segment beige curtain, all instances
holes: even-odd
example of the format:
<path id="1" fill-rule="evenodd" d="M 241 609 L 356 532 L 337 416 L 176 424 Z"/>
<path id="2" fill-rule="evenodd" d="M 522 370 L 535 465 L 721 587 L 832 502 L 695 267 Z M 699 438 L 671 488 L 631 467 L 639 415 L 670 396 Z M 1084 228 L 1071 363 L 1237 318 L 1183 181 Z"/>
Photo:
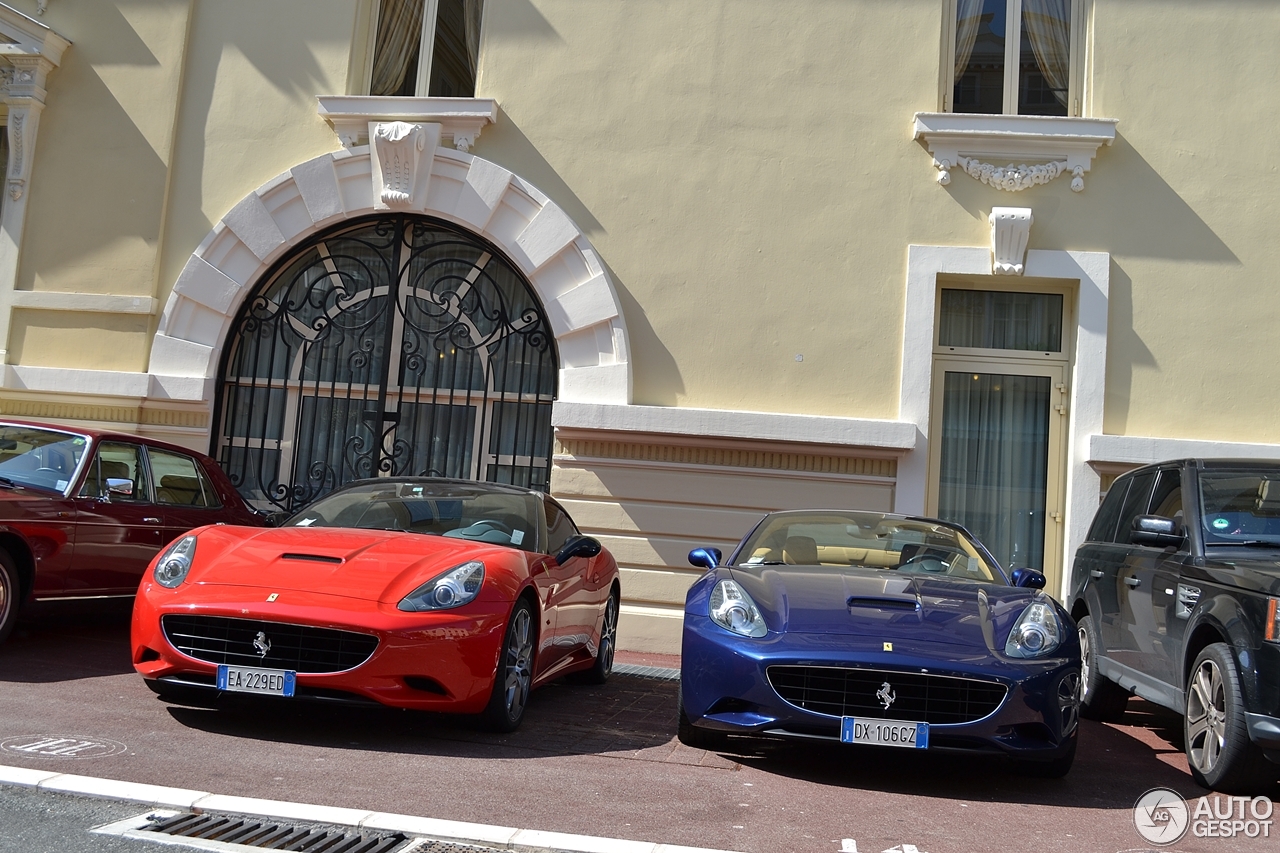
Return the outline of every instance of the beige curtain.
<path id="1" fill-rule="evenodd" d="M 465 0 L 464 7 L 465 35 L 466 47 L 473 82 L 477 75 L 483 7 L 483 0 Z"/>
<path id="2" fill-rule="evenodd" d="M 1068 97 L 1070 57 L 1070 0 L 1024 0 L 1022 22 L 1034 52 L 1038 66 L 1054 91 L 1055 97 L 1061 105 L 1066 106 Z"/>
<path id="3" fill-rule="evenodd" d="M 370 89 L 370 95 L 393 95 L 400 91 L 410 67 L 415 67 L 421 41 L 424 0 L 381 0 Z"/>
<path id="4" fill-rule="evenodd" d="M 956 43 L 954 78 L 958 82 L 968 65 L 977 37 L 985 0 L 957 0 Z"/>

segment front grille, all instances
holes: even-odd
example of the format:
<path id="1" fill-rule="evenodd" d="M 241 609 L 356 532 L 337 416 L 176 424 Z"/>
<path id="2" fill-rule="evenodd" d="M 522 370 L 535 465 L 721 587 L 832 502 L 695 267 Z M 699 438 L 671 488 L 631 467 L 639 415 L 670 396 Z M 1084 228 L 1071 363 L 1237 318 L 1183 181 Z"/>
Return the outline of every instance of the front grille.
<path id="1" fill-rule="evenodd" d="M 292 670 L 301 673 L 330 673 L 353 669 L 368 660 L 378 645 L 377 637 L 354 632 L 266 621 L 207 616 L 170 614 L 162 617 L 162 625 L 166 638 L 176 649 L 193 658 L 210 663 Z"/>
<path id="2" fill-rule="evenodd" d="M 780 697 L 790 704 L 811 712 L 838 717 L 847 716 L 931 723 L 935 725 L 969 723 L 985 717 L 997 709 L 1007 693 L 1007 687 L 997 682 L 960 677 L 866 669 L 807 666 L 772 666 L 767 669 L 768 680 Z M 885 699 L 893 698 L 886 709 Z"/>

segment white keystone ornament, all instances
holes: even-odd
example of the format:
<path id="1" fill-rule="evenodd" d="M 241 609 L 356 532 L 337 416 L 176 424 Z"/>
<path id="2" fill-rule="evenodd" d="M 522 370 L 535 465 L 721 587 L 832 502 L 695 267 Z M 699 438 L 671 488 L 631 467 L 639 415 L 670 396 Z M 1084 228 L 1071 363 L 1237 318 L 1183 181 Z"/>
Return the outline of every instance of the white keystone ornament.
<path id="1" fill-rule="evenodd" d="M 370 123 L 371 155 L 377 166 L 374 170 L 376 208 L 421 209 L 424 205 L 430 168 L 440 139 L 440 125 L 431 123 L 394 122 Z"/>

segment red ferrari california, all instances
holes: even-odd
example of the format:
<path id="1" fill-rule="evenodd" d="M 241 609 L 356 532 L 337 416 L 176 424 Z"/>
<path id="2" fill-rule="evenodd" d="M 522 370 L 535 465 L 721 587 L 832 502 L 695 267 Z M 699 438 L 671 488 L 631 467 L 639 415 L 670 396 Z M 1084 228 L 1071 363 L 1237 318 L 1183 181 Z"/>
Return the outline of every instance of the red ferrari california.
<path id="1" fill-rule="evenodd" d="M 150 688 L 164 698 L 211 697 L 229 693 L 274 697 L 278 702 L 317 699 L 376 703 L 412 709 L 481 715 L 488 728 L 507 732 L 519 726 L 534 686 L 571 673 L 588 682 L 602 683 L 612 670 L 620 594 L 616 562 L 597 540 L 580 534 L 565 511 L 549 496 L 513 486 L 431 478 L 380 478 L 355 482 L 323 498 L 273 529 L 218 525 L 194 529 L 157 556 L 141 581 L 132 620 L 132 661 Z"/>

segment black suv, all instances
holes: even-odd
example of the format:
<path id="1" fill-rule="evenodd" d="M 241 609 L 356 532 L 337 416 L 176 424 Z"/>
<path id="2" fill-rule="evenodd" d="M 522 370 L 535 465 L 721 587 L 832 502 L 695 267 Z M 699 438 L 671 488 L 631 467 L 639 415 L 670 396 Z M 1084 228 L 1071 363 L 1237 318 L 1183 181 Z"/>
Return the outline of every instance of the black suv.
<path id="1" fill-rule="evenodd" d="M 1070 611 L 1077 621 L 1082 653 L 1082 715 L 1111 722 L 1122 716 L 1131 692 L 1183 715 L 1186 752 L 1194 778 L 1205 787 L 1228 792 L 1249 792 L 1268 785 L 1280 775 L 1280 498 L 1280 461 L 1185 459 L 1148 466 L 1121 475 L 1107 493 L 1073 562 Z"/>

